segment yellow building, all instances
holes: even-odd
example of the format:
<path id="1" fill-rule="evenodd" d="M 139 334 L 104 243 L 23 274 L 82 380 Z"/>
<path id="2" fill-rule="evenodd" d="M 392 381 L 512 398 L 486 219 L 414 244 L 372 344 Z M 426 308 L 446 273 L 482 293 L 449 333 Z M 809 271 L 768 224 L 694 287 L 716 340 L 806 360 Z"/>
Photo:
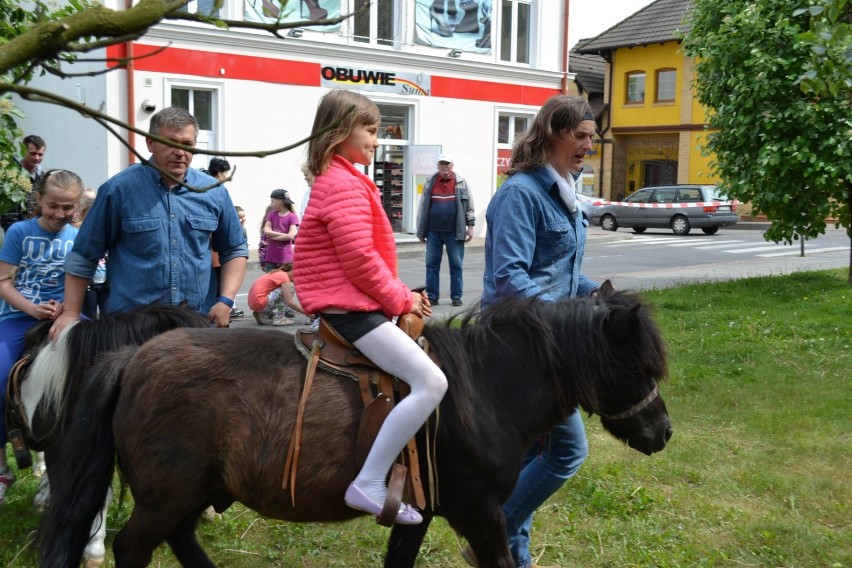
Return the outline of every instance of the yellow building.
<path id="1" fill-rule="evenodd" d="M 712 184 L 718 181 L 711 168 L 712 158 L 703 155 L 702 147 L 706 134 L 705 110 L 694 97 L 693 84 L 695 79 L 693 58 L 684 55 L 680 39 L 688 26 L 689 0 L 658 0 L 596 37 L 583 42 L 574 49 L 581 54 L 601 56 L 605 61 L 604 78 L 604 100 L 609 119 L 601 121 L 605 126 L 601 147 L 601 171 L 594 194 L 618 201 L 641 187 L 672 184 Z"/>

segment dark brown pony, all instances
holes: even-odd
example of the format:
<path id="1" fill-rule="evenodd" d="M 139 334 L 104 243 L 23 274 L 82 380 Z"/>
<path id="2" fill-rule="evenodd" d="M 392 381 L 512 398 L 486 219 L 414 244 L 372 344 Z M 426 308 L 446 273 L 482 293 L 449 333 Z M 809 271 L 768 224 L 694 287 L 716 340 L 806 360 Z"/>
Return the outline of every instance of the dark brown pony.
<path id="1" fill-rule="evenodd" d="M 48 567 L 77 566 L 90 526 L 111 481 L 115 453 L 135 499 L 135 509 L 113 545 L 117 567 L 146 567 L 157 545 L 166 540 L 183 566 L 213 566 L 195 539 L 195 526 L 201 512 L 211 503 L 220 511 L 236 500 L 266 516 L 291 521 L 343 521 L 364 513 L 346 507 L 342 496 L 357 472 L 353 455 L 362 406 L 356 382 L 320 372 L 314 382 L 304 418 L 295 507 L 281 484 L 284 460 L 293 426 L 306 364 L 288 336 L 261 330 L 185 330 L 169 331 L 142 346 L 111 354 L 94 370 L 74 414 L 65 447 L 76 459 L 64 460 L 43 529 L 42 563 Z M 471 544 L 482 566 L 512 568 L 501 505 L 511 493 L 525 452 L 537 437 L 559 423 L 577 406 L 600 415 L 605 429 L 645 455 L 662 450 L 672 433 L 664 402 L 658 395 L 657 382 L 666 375 L 665 349 L 658 330 L 647 311 L 632 294 L 618 293 L 593 299 L 575 299 L 553 303 L 528 300 L 503 302 L 476 316 L 463 317 L 460 327 L 430 324 L 423 333 L 440 358 L 450 384 L 441 405 L 434 439 L 438 477 L 437 506 L 424 511 L 423 525 L 393 528 L 384 566 L 412 567 L 431 518 L 442 515 Z"/>

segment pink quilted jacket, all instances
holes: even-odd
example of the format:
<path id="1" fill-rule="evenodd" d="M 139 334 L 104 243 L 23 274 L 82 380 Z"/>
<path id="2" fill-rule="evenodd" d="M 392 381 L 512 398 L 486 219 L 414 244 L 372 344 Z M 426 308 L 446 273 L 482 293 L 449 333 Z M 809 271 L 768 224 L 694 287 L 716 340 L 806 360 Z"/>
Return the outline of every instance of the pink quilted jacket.
<path id="1" fill-rule="evenodd" d="M 397 276 L 397 260 L 395 242 L 391 226 L 381 203 L 378 190 L 370 179 L 355 169 L 351 163 L 335 155 L 329 169 L 317 178 L 312 186 L 309 202 L 299 229 L 294 261 L 294 281 L 299 301 L 307 313 L 317 313 L 333 308 L 351 311 L 371 311 L 380 310 L 392 317 L 409 312 L 412 304 L 411 291 Z"/>

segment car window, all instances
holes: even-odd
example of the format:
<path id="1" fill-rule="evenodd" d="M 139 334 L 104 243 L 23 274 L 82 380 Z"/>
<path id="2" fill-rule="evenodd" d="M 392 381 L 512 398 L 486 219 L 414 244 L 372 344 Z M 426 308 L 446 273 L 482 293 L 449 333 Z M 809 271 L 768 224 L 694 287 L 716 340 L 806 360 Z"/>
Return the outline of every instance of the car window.
<path id="1" fill-rule="evenodd" d="M 680 202 L 702 202 L 702 197 L 701 192 L 699 188 L 682 188 L 678 190 L 677 201 Z"/>
<path id="2" fill-rule="evenodd" d="M 658 203 L 671 203 L 675 201 L 675 197 L 677 190 L 673 188 L 666 188 L 662 189 L 657 189 L 654 194 L 652 201 Z"/>
<path id="3" fill-rule="evenodd" d="M 625 202 L 638 203 L 647 203 L 652 194 L 652 190 L 643 189 L 639 190 L 625 199 Z"/>
<path id="4" fill-rule="evenodd" d="M 721 201 L 726 202 L 730 200 L 718 186 L 705 188 L 708 195 L 708 199 L 714 201 Z"/>

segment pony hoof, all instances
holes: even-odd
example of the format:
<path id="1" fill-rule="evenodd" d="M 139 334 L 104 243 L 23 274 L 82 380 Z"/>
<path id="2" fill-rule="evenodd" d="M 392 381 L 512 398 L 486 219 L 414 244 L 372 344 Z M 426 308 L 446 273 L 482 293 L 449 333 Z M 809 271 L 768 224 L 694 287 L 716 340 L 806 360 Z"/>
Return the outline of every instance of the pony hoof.
<path id="1" fill-rule="evenodd" d="M 202 517 L 205 521 L 214 522 L 221 519 L 222 515 L 216 512 L 213 506 L 209 506 L 202 514 Z"/>

